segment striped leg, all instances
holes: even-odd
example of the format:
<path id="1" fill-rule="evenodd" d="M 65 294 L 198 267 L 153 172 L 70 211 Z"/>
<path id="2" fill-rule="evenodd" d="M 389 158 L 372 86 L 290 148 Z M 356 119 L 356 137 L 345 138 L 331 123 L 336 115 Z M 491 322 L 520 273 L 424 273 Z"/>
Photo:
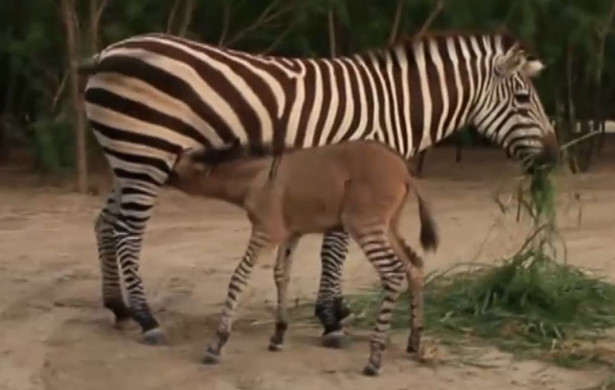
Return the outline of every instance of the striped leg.
<path id="1" fill-rule="evenodd" d="M 323 344 L 328 347 L 337 348 L 341 347 L 343 340 L 342 326 L 341 321 L 348 317 L 351 313 L 350 309 L 345 305 L 342 294 L 341 287 L 341 281 L 344 262 L 348 252 L 349 237 L 348 233 L 340 229 L 335 229 L 325 233 L 321 250 L 321 259 L 322 267 L 317 301 L 315 309 L 315 314 L 319 319 L 324 328 L 323 337 Z"/>
<path id="2" fill-rule="evenodd" d="M 203 362 L 207 364 L 215 364 L 219 362 L 221 350 L 228 340 L 232 329 L 233 316 L 242 294 L 244 288 L 247 284 L 256 261 L 266 250 L 270 249 L 272 245 L 265 235 L 258 231 L 253 230 L 247 249 L 242 259 L 234 271 L 229 283 L 227 296 L 217 331 L 215 336 L 206 349 Z"/>
<path id="3" fill-rule="evenodd" d="M 287 294 L 293 258 L 293 253 L 298 243 L 300 236 L 296 236 L 289 239 L 281 245 L 278 250 L 278 254 L 274 271 L 274 278 L 278 295 L 277 304 L 275 330 L 273 335 L 270 340 L 269 349 L 273 351 L 281 350 L 284 343 L 284 338 L 288 325 L 287 298 Z"/>
<path id="4" fill-rule="evenodd" d="M 143 283 L 139 273 L 139 260 L 142 244 L 143 235 L 154 204 L 161 187 L 156 184 L 141 181 L 133 183 L 126 180 L 120 188 L 120 212 L 113 226 L 116 246 L 116 250 L 126 287 L 131 315 L 134 320 L 141 326 L 143 334 L 143 342 L 152 345 L 164 344 L 165 339 L 158 322 L 151 312 L 147 302 Z"/>
<path id="5" fill-rule="evenodd" d="M 407 347 L 407 352 L 410 353 L 419 351 L 421 339 L 424 327 L 423 308 L 423 260 L 419 255 L 402 240 L 401 242 L 404 253 L 408 259 L 407 276 L 409 292 L 411 296 L 410 305 L 410 332 Z"/>
<path id="6" fill-rule="evenodd" d="M 370 354 L 368 362 L 363 371 L 364 375 L 373 376 L 378 375 L 382 361 L 382 354 L 385 348 L 386 338 L 390 323 L 393 307 L 401 292 L 403 281 L 405 277 L 405 269 L 404 265 L 396 255 L 391 245 L 384 234 L 380 235 L 369 234 L 357 240 L 366 256 L 374 266 L 379 274 L 384 290 L 385 294 L 378 313 L 374 330 L 370 343 Z"/>
<path id="7" fill-rule="evenodd" d="M 109 195 L 104 206 L 96 220 L 95 225 L 95 231 L 97 242 L 98 253 L 102 276 L 102 291 L 103 305 L 113 313 L 117 327 L 122 328 L 130 319 L 130 312 L 124 301 L 122 294 L 120 278 L 116 253 L 116 246 L 113 231 L 113 225 L 118 217 L 119 209 L 119 192 L 115 187 Z"/>

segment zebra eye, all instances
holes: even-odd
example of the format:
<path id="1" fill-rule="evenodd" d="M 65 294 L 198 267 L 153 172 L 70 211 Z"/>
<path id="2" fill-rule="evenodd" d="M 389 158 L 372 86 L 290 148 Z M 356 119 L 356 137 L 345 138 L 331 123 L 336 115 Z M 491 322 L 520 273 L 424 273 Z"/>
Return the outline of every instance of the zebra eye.
<path id="1" fill-rule="evenodd" d="M 515 97 L 518 102 L 522 104 L 529 104 L 530 102 L 530 95 L 527 93 L 518 93 L 514 95 L 516 96 Z"/>
<path id="2" fill-rule="evenodd" d="M 529 110 L 527 109 L 518 109 L 517 112 L 519 115 L 525 116 L 529 116 Z"/>

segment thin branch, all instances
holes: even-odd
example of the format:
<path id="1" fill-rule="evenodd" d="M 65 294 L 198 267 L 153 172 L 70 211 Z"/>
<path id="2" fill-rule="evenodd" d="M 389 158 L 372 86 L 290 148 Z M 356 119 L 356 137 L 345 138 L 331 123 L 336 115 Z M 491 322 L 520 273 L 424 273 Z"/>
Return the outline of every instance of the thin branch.
<path id="1" fill-rule="evenodd" d="M 404 4 L 404 0 L 398 0 L 392 28 L 391 31 L 388 41 L 389 45 L 393 44 L 397 38 L 398 34 L 402 11 L 403 11 Z"/>
<path id="2" fill-rule="evenodd" d="M 267 49 L 262 52 L 260 53 L 264 55 L 268 54 L 275 49 L 292 30 L 296 25 L 296 20 L 295 20 L 280 34 L 278 36 L 274 41 Z"/>
<path id="3" fill-rule="evenodd" d="M 96 23 L 98 24 L 102 16 L 104 10 L 107 4 L 107 1 L 109 0 L 102 0 L 102 1 L 99 7 L 98 11 L 96 15 Z"/>
<path id="4" fill-rule="evenodd" d="M 333 9 L 331 8 L 328 13 L 328 25 L 330 53 L 330 57 L 335 57 L 337 52 L 336 45 L 336 41 L 334 13 Z"/>
<path id="5" fill-rule="evenodd" d="M 69 74 L 69 72 L 65 72 L 57 89 L 56 92 L 53 97 L 52 102 L 51 108 L 51 112 L 55 112 L 57 105 L 58 102 L 66 86 Z"/>
<path id="6" fill-rule="evenodd" d="M 444 0 L 438 0 L 438 2 L 430 14 L 417 34 L 418 35 L 422 35 L 428 30 L 435 19 L 442 10 L 444 7 Z"/>
<path id="7" fill-rule="evenodd" d="M 226 46 L 229 46 L 243 38 L 247 34 L 259 28 L 263 25 L 277 18 L 287 12 L 291 7 L 281 7 L 277 12 L 273 11 L 277 5 L 283 2 L 282 0 L 276 0 L 271 3 L 252 24 L 243 30 L 238 33 L 233 37 L 227 41 Z"/>
<path id="8" fill-rule="evenodd" d="M 230 23 L 231 8 L 227 0 L 225 3 L 224 1 L 223 20 L 223 26 L 220 38 L 218 44 L 219 46 L 223 46 L 225 40 L 227 36 Z"/>
<path id="9" fill-rule="evenodd" d="M 579 143 L 585 140 L 595 136 L 600 135 L 601 131 L 592 131 L 594 132 L 589 132 L 582 136 L 576 138 L 562 145 L 561 145 L 560 149 L 563 151 L 573 146 L 574 145 Z"/>
<path id="10" fill-rule="evenodd" d="M 182 22 L 178 31 L 178 35 L 184 37 L 190 25 L 193 18 L 193 14 L 196 7 L 195 8 L 194 0 L 186 0 L 186 4 L 184 10 L 184 16 Z"/>
<path id="11" fill-rule="evenodd" d="M 90 44 L 90 51 L 93 53 L 98 50 L 98 34 L 100 22 L 104 10 L 107 4 L 107 0 L 103 0 L 98 4 L 97 0 L 90 0 L 90 24 L 89 28 Z"/>
<path id="12" fill-rule="evenodd" d="M 175 20 L 175 15 L 176 15 L 180 0 L 175 0 L 172 7 L 169 15 L 167 21 L 166 33 L 171 33 L 174 20 Z"/>

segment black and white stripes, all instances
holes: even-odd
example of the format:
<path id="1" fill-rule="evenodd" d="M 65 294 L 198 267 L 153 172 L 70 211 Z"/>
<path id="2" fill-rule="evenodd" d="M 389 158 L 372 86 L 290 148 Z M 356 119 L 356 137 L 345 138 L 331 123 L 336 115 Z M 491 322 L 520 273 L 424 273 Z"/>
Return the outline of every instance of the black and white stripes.
<path id="1" fill-rule="evenodd" d="M 495 34 L 450 34 L 430 35 L 398 43 L 392 47 L 334 59 L 306 59 L 259 56 L 203 44 L 163 34 L 148 34 L 133 37 L 109 46 L 96 56 L 97 64 L 88 81 L 85 92 L 87 116 L 115 174 L 114 192 L 99 218 L 98 236 L 103 273 L 105 305 L 116 295 L 117 269 L 110 265 L 117 260 L 127 283 L 131 314 L 154 343 L 159 339 L 158 324 L 148 309 L 138 271 L 138 260 L 142 236 L 158 193 L 166 181 L 179 151 L 190 147 L 221 148 L 242 144 L 257 152 L 272 144 L 277 152 L 289 147 L 310 147 L 362 138 L 380 140 L 407 157 L 429 147 L 461 127 L 471 124 L 529 167 L 535 162 L 547 162 L 554 157 L 557 146 L 553 132 L 530 78 L 539 72 L 542 66 L 539 61 L 528 59 L 512 37 Z M 347 247 L 347 234 L 337 231 L 325 236 L 322 258 L 324 264 L 319 297 L 321 312 L 330 310 L 341 299 L 340 274 Z M 109 243 L 115 240 L 116 258 L 109 254 Z M 339 323 L 328 323 L 325 330 L 339 328 Z M 118 319 L 125 308 L 113 309 Z"/>

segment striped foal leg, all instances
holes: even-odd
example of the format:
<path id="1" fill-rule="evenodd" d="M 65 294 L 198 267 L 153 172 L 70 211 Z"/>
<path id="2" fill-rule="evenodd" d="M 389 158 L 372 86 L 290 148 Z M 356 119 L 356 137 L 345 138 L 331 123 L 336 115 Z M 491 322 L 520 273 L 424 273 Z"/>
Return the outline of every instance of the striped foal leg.
<path id="1" fill-rule="evenodd" d="M 253 268 L 259 256 L 271 248 L 272 244 L 265 234 L 257 230 L 253 229 L 248 246 L 242 259 L 235 269 L 231 277 L 228 288 L 227 296 L 217 331 L 215 336 L 206 349 L 203 361 L 206 364 L 215 364 L 219 362 L 221 350 L 228 340 L 232 329 L 233 316 L 240 300 L 243 290 L 247 285 Z"/>
<path id="2" fill-rule="evenodd" d="M 274 279 L 277 291 L 277 304 L 275 330 L 270 340 L 269 350 L 273 351 L 277 351 L 282 349 L 284 342 L 284 338 L 288 325 L 287 298 L 288 287 L 290 280 L 290 274 L 292 266 L 294 250 L 298 244 L 300 236 L 294 236 L 280 245 L 274 269 Z"/>
<path id="3" fill-rule="evenodd" d="M 370 341 L 370 354 L 368 362 L 363 371 L 364 375 L 375 376 L 379 373 L 382 361 L 382 354 L 385 348 L 386 338 L 387 332 L 390 326 L 390 322 L 394 305 L 400 294 L 405 276 L 405 266 L 396 255 L 392 247 L 385 234 L 374 233 L 360 237 L 357 241 L 366 256 L 374 266 L 379 274 L 385 293 L 377 317 L 373 335 Z"/>
<path id="4" fill-rule="evenodd" d="M 129 180 L 121 184 L 120 193 L 120 212 L 113 226 L 116 246 L 116 251 L 122 273 L 126 286 L 130 311 L 133 319 L 139 324 L 142 329 L 143 342 L 150 345 L 159 345 L 165 343 L 165 337 L 160 328 L 159 323 L 153 315 L 148 305 L 142 280 L 139 271 L 139 259 L 142 246 L 143 235 L 154 204 L 161 187 L 152 183 L 136 182 L 133 186 Z"/>
<path id="5" fill-rule="evenodd" d="M 115 319 L 115 323 L 118 328 L 122 328 L 130 319 L 130 312 L 124 301 L 121 288 L 121 284 L 116 253 L 116 246 L 113 231 L 113 225 L 118 217 L 119 209 L 119 191 L 115 187 L 109 195 L 104 206 L 98 216 L 95 222 L 95 231 L 97 243 L 98 253 L 102 276 L 102 293 L 103 305 L 113 313 Z"/>
<path id="6" fill-rule="evenodd" d="M 348 233 L 341 229 L 334 229 L 326 232 L 324 237 L 320 255 L 322 264 L 318 294 L 315 310 L 315 314 L 318 318 L 324 328 L 323 337 L 323 345 L 333 348 L 340 348 L 343 342 L 342 321 L 349 316 L 351 312 L 344 302 L 341 289 L 341 282 L 344 262 L 348 252 L 349 237 Z"/>
<path id="7" fill-rule="evenodd" d="M 422 258 L 410 247 L 405 243 L 403 239 L 399 239 L 403 252 L 400 256 L 407 256 L 407 276 L 409 292 L 411 296 L 410 305 L 410 332 L 407 347 L 407 352 L 410 353 L 419 351 L 421 339 L 424 327 L 423 288 L 423 273 L 424 263 Z"/>

